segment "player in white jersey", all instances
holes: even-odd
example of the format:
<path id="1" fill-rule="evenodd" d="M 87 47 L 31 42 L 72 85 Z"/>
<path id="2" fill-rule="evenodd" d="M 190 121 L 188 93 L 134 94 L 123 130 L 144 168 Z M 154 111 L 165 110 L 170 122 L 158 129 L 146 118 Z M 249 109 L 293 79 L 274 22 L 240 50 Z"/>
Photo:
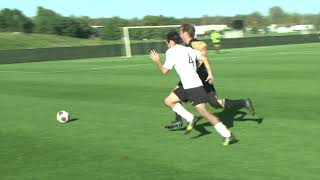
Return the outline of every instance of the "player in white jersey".
<path id="1" fill-rule="evenodd" d="M 150 53 L 150 58 L 156 63 L 163 74 L 166 74 L 174 67 L 181 80 L 182 84 L 179 88 L 170 94 L 165 100 L 165 105 L 172 109 L 175 112 L 185 119 L 188 123 L 186 133 L 188 133 L 192 130 L 196 120 L 195 116 L 191 113 L 186 110 L 180 103 L 182 101 L 187 99 L 196 109 L 199 114 L 210 122 L 214 127 L 219 134 L 224 138 L 223 145 L 228 145 L 236 141 L 232 134 L 220 120 L 206 109 L 205 104 L 208 100 L 208 96 L 203 87 L 202 81 L 197 73 L 197 66 L 196 61 L 199 60 L 203 62 L 208 72 L 208 76 L 207 81 L 213 80 L 211 69 L 210 65 L 206 57 L 201 55 L 201 52 L 196 50 L 189 47 L 185 47 L 180 45 L 181 41 L 179 34 L 176 32 L 171 32 L 167 34 L 167 39 L 168 49 L 166 53 L 166 60 L 163 66 L 161 62 L 159 54 L 153 49 Z M 167 101 L 168 97 L 170 97 L 170 101 Z"/>

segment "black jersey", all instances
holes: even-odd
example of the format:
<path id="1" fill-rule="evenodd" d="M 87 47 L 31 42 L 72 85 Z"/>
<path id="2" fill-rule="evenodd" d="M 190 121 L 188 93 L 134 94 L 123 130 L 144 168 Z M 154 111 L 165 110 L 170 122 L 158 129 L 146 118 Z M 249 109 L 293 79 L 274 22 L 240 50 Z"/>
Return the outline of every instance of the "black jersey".
<path id="1" fill-rule="evenodd" d="M 204 88 L 207 92 L 216 91 L 213 85 L 211 84 L 207 81 L 206 80 L 208 76 L 208 73 L 206 69 L 204 64 L 203 63 L 198 67 L 197 72 L 203 84 Z M 196 39 L 192 39 L 189 43 L 184 46 L 190 47 L 197 50 L 201 51 L 203 48 L 207 48 L 207 44 L 203 41 Z M 178 84 L 180 86 L 182 86 L 181 80 Z"/>

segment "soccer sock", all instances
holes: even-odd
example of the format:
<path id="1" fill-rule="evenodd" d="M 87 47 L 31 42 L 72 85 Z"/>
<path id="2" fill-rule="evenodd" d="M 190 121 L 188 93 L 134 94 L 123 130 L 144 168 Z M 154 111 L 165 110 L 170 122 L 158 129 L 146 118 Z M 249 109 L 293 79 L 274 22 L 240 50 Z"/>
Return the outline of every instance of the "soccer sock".
<path id="1" fill-rule="evenodd" d="M 185 119 L 186 119 L 187 122 L 191 123 L 194 118 L 194 115 L 187 111 L 180 103 L 176 103 L 172 109 L 172 110 Z"/>
<path id="2" fill-rule="evenodd" d="M 222 122 L 220 122 L 216 124 L 215 123 L 214 127 L 216 130 L 221 136 L 226 138 L 231 137 L 231 133 Z"/>
<path id="3" fill-rule="evenodd" d="M 210 92 L 208 94 L 209 103 L 212 107 L 217 108 L 223 108 L 224 107 L 223 104 L 221 105 L 218 100 L 214 93 Z"/>
<path id="4" fill-rule="evenodd" d="M 232 109 L 240 109 L 246 107 L 246 101 L 244 99 L 234 100 L 228 99 L 224 99 L 223 107 L 225 108 Z"/>
<path id="5" fill-rule="evenodd" d="M 179 114 L 175 113 L 176 117 L 175 118 L 175 122 L 181 122 L 182 120 L 181 116 Z"/>

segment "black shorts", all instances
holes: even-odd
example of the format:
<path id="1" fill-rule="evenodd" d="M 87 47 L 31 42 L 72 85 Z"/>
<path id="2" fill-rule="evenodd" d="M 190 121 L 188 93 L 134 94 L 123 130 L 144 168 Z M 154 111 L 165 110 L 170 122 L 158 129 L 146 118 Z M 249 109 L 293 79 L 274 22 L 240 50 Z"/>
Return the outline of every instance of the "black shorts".
<path id="1" fill-rule="evenodd" d="M 203 85 L 203 87 L 207 93 L 213 92 L 216 93 L 216 90 L 213 84 L 211 84 L 207 81 L 203 80 L 205 81 L 202 81 Z M 178 86 L 182 86 L 182 84 L 180 80 L 177 84 Z"/>
<path id="2" fill-rule="evenodd" d="M 209 101 L 207 93 L 203 87 L 199 87 L 188 89 L 184 89 L 183 86 L 179 86 L 174 92 L 178 97 L 181 101 L 185 102 L 189 102 L 188 101 L 194 106 L 198 105 L 199 104 L 206 103 Z"/>
<path id="3" fill-rule="evenodd" d="M 206 92 L 208 93 L 212 92 L 216 93 L 216 90 L 213 84 L 211 84 L 207 81 L 204 81 L 203 84 L 203 86 Z"/>

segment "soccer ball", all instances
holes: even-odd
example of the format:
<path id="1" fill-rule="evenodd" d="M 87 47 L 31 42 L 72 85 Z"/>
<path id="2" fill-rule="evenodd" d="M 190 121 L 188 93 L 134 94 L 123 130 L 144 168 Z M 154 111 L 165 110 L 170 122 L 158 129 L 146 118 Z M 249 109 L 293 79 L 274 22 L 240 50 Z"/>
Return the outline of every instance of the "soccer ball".
<path id="1" fill-rule="evenodd" d="M 65 111 L 59 111 L 56 116 L 57 119 L 60 123 L 64 123 L 68 122 L 69 118 L 69 113 Z"/>

